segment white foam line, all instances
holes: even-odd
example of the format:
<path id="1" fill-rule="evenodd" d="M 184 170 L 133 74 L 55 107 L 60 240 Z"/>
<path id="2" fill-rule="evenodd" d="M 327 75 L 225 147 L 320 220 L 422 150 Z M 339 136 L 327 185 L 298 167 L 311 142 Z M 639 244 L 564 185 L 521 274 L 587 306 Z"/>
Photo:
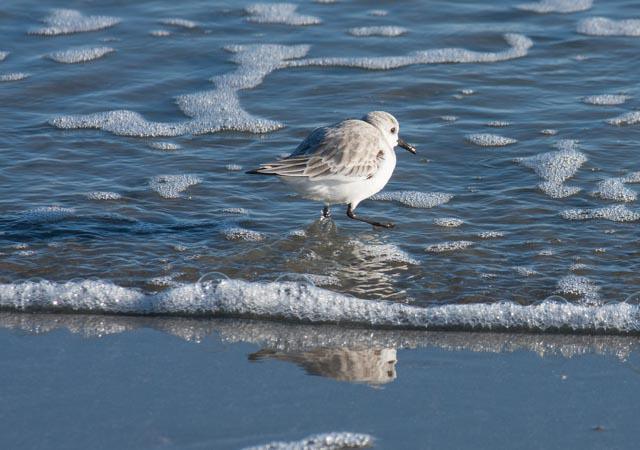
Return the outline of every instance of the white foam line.
<path id="1" fill-rule="evenodd" d="M 416 51 L 404 56 L 358 57 L 337 57 L 313 58 L 291 61 L 287 64 L 292 67 L 315 66 L 350 67 L 374 70 L 385 70 L 403 67 L 408 65 L 425 64 L 460 63 L 484 63 L 505 61 L 526 56 L 533 43 L 528 37 L 520 34 L 505 34 L 504 38 L 511 47 L 507 50 L 496 52 L 480 52 L 459 48 L 445 48 Z"/>
<path id="2" fill-rule="evenodd" d="M 640 36 L 640 19 L 633 19 L 615 20 L 604 17 L 592 17 L 580 21 L 577 26 L 577 32 L 582 34 L 594 36 L 628 36 L 635 37 Z"/>
<path id="3" fill-rule="evenodd" d="M 516 8 L 521 10 L 534 12 L 542 14 L 551 13 L 571 13 L 583 11 L 590 9 L 592 6 L 594 0 L 541 0 L 541 1 L 517 5 Z"/>
<path id="4" fill-rule="evenodd" d="M 277 441 L 262 445 L 254 446 L 245 448 L 244 450 L 331 450 L 352 449 L 367 448 L 373 445 L 374 439 L 371 435 L 348 432 L 330 432 L 309 436 L 299 441 L 285 442 Z"/>
<path id="5" fill-rule="evenodd" d="M 372 327 L 431 329 L 558 331 L 617 333 L 640 333 L 640 306 L 621 302 L 593 306 L 548 300 L 527 306 L 509 302 L 440 305 L 422 308 L 403 304 L 361 299 L 304 284 L 292 282 L 251 282 L 240 280 L 223 280 L 218 283 L 188 284 L 156 294 L 147 294 L 135 289 L 120 287 L 108 281 L 87 280 L 62 283 L 44 281 L 0 284 L 0 308 L 22 311 L 105 313 L 111 314 L 249 317 L 309 323 L 349 323 Z"/>

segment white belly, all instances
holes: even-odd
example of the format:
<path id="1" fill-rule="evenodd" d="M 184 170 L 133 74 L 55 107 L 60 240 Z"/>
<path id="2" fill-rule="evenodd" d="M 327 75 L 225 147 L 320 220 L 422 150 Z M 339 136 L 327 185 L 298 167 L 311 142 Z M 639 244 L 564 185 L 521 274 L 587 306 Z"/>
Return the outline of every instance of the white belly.
<path id="1" fill-rule="evenodd" d="M 394 149 L 385 150 L 384 158 L 381 162 L 377 171 L 371 178 L 328 177 L 317 180 L 312 180 L 306 177 L 279 177 L 286 182 L 304 198 L 321 202 L 327 205 L 338 204 L 351 204 L 354 209 L 363 200 L 382 190 L 389 180 L 395 168 L 396 162 L 396 157 Z"/>

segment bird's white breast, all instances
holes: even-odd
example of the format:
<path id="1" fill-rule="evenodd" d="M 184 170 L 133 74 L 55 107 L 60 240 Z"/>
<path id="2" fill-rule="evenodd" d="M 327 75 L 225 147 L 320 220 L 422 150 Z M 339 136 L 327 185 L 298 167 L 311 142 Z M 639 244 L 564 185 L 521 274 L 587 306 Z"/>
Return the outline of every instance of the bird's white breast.
<path id="1" fill-rule="evenodd" d="M 351 204 L 354 209 L 363 200 L 382 190 L 392 176 L 396 163 L 396 155 L 393 149 L 385 145 L 377 171 L 371 178 L 354 178 L 342 176 L 330 177 L 315 180 L 307 177 L 281 177 L 281 179 L 289 184 L 305 198 L 322 202 L 328 205 L 335 204 Z"/>

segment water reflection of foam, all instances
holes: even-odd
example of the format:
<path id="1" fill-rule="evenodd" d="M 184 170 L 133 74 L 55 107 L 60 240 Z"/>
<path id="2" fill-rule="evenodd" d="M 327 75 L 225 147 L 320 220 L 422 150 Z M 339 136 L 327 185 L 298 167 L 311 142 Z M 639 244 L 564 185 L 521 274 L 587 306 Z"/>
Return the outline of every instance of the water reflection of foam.
<path id="1" fill-rule="evenodd" d="M 196 318 L 50 314 L 5 312 L 0 312 L 0 327 L 33 334 L 45 334 L 62 328 L 86 338 L 96 338 L 141 329 L 152 329 L 164 332 L 191 342 L 199 343 L 209 337 L 215 337 L 229 343 L 250 343 L 276 353 L 289 354 L 312 352 L 322 349 L 397 349 L 437 348 L 449 351 L 465 351 L 495 353 L 509 353 L 521 351 L 530 351 L 542 357 L 560 357 L 571 358 L 587 354 L 609 355 L 624 360 L 639 349 L 640 338 L 634 336 L 555 334 L 424 331 L 407 330 L 371 329 L 341 325 L 315 325 L 241 319 L 206 319 Z"/>

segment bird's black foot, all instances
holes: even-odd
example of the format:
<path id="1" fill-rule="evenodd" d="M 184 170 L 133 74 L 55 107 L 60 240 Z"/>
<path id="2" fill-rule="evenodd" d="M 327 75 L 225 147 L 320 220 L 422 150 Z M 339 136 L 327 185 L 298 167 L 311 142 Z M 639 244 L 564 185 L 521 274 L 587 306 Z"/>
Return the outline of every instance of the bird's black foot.
<path id="1" fill-rule="evenodd" d="M 375 227 L 380 227 L 390 229 L 395 227 L 395 224 L 390 222 L 386 223 L 383 223 L 364 218 L 355 215 L 351 204 L 349 204 L 346 213 L 349 218 L 363 222 L 367 223 Z"/>
<path id="2" fill-rule="evenodd" d="M 331 214 L 329 206 L 324 206 L 322 212 L 322 218 L 330 218 L 331 216 Z"/>

